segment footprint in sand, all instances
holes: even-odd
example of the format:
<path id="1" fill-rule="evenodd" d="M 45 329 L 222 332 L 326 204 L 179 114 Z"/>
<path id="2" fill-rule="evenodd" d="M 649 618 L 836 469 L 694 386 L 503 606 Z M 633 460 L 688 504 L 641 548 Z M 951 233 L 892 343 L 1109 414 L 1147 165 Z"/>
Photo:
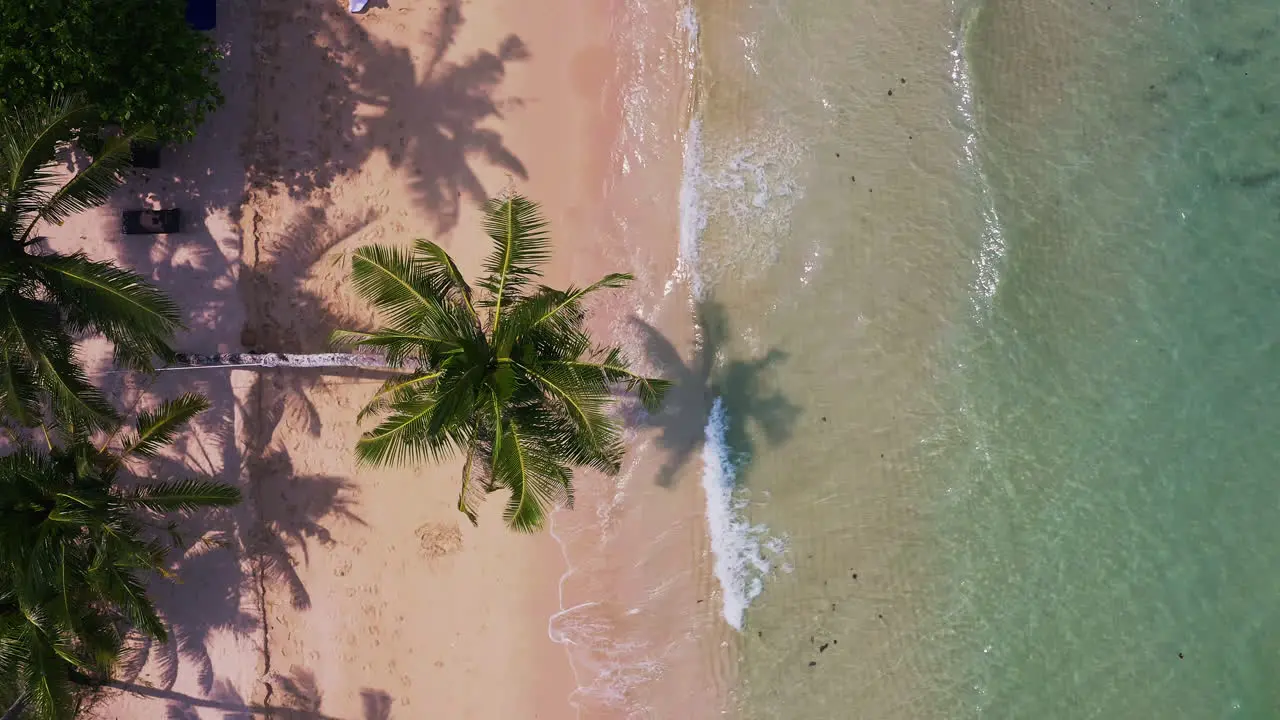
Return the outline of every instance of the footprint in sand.
<path id="1" fill-rule="evenodd" d="M 420 541 L 420 555 L 425 558 L 432 559 L 442 557 L 454 553 L 462 548 L 463 540 L 461 532 L 456 524 L 426 523 L 417 528 L 415 533 Z"/>

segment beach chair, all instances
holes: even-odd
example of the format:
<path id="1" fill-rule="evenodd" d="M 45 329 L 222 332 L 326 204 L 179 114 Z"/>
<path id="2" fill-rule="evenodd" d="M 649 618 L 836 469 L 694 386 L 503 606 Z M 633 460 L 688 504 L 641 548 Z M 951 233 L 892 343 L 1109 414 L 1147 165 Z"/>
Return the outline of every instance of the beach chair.
<path id="1" fill-rule="evenodd" d="M 216 27 L 216 0 L 187 0 L 186 11 L 186 19 L 189 25 L 198 31 L 210 31 Z"/>
<path id="2" fill-rule="evenodd" d="M 131 145 L 132 166 L 136 168 L 153 169 L 160 167 L 160 153 L 161 149 L 159 144 L 150 142 L 134 141 Z"/>
<path id="3" fill-rule="evenodd" d="M 132 210 L 123 212 L 122 221 L 123 233 L 127 235 L 156 234 L 176 233 L 181 231 L 181 212 L 179 208 L 158 210 Z"/>

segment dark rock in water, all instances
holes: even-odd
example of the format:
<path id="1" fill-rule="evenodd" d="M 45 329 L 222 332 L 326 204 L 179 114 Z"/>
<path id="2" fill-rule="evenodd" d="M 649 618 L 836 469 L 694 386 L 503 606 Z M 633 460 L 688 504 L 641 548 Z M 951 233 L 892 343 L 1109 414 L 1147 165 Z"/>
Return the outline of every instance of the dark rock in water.
<path id="1" fill-rule="evenodd" d="M 825 651 L 830 645 L 830 643 L 823 643 L 823 644 L 818 647 L 820 653 Z"/>
<path id="2" fill-rule="evenodd" d="M 1221 62 L 1234 67 L 1240 67 L 1247 63 L 1258 55 L 1258 50 L 1246 48 L 1238 51 L 1231 51 L 1220 49 L 1214 52 L 1212 56 L 1215 62 Z"/>
<path id="3" fill-rule="evenodd" d="M 810 661 L 808 664 L 809 667 L 815 667 L 817 664 L 817 662 L 815 661 Z"/>
<path id="4" fill-rule="evenodd" d="M 887 92 L 888 96 L 892 96 L 893 95 L 893 91 L 892 90 L 888 90 Z"/>
<path id="5" fill-rule="evenodd" d="M 1268 185 L 1280 178 L 1280 170 L 1274 170 L 1260 173 L 1255 173 L 1233 177 L 1231 180 L 1245 188 L 1256 188 Z"/>
<path id="6" fill-rule="evenodd" d="M 905 85 L 907 82 L 908 81 L 904 78 L 900 78 L 900 83 Z"/>

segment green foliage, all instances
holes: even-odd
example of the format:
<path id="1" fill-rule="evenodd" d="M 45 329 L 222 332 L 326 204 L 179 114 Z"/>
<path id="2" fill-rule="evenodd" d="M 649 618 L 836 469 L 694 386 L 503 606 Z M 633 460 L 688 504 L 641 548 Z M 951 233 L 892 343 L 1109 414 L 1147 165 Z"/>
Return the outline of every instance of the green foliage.
<path id="1" fill-rule="evenodd" d="M 82 371 L 74 339 L 86 332 L 99 332 L 114 344 L 117 363 L 139 370 L 151 370 L 154 358 L 171 356 L 170 339 L 181 323 L 178 306 L 138 275 L 106 262 L 94 261 L 79 253 L 64 255 L 38 250 L 36 230 L 44 223 L 57 223 L 77 212 L 103 204 L 121 181 L 120 172 L 128 163 L 130 141 L 151 136 L 143 129 L 107 140 L 91 163 L 65 182 L 59 174 L 54 154 L 73 128 L 79 127 L 93 112 L 77 99 L 61 98 L 0 121 L 0 411 L 22 425 L 34 425 L 44 421 L 47 408 L 61 422 L 103 428 L 116 422 L 116 415 Z"/>
<path id="2" fill-rule="evenodd" d="M 511 529 L 528 532 L 539 529 L 555 506 L 573 504 L 573 468 L 586 466 L 611 475 L 619 471 L 623 454 L 620 427 L 610 412 L 620 388 L 635 393 L 648 409 L 657 409 L 669 383 L 635 374 L 619 348 L 595 347 L 586 332 L 583 300 L 595 290 L 623 287 L 631 276 L 611 273 L 589 287 L 558 290 L 535 284 L 549 255 L 549 236 L 537 205 L 518 195 L 487 204 L 485 227 L 494 244 L 478 286 L 484 294 L 476 299 L 451 258 L 437 244 L 418 239 L 411 251 L 376 244 L 359 249 L 353 258 L 352 281 L 355 291 L 372 304 L 388 324 L 373 332 L 337 331 L 335 343 L 380 349 L 391 363 L 415 368 L 413 373 L 388 380 L 361 412 L 381 420 L 358 441 L 357 454 L 362 462 L 378 465 L 438 461 L 460 453 L 465 459 L 459 509 L 475 523 L 474 503 L 483 495 L 503 488 L 511 493 L 503 516 Z"/>
<path id="3" fill-rule="evenodd" d="M 219 53 L 210 38 L 186 25 L 184 0 L 5 0 L 0 3 L 0 110 L 7 114 L 42 106 L 55 94 L 79 93 L 97 109 L 90 123 L 77 127 L 92 131 L 103 123 L 116 123 L 128 129 L 151 126 L 161 141 L 179 141 L 191 138 L 207 114 L 223 101 L 215 80 Z"/>
<path id="4" fill-rule="evenodd" d="M 149 484 L 118 484 L 118 475 L 130 456 L 152 456 L 207 403 L 197 396 L 187 396 L 138 417 L 138 433 L 114 451 L 96 448 L 85 433 L 72 433 L 44 454 L 25 446 L 0 459 L 0 701 L 7 703 L 26 694 L 28 718 L 53 719 L 70 718 L 75 710 L 75 678 L 108 676 L 121 655 L 123 634 L 131 627 L 161 642 L 169 635 L 145 589 L 146 580 L 163 571 L 167 547 L 154 537 L 162 534 L 159 513 L 232 505 L 241 498 L 237 488 L 209 481 L 180 478 Z"/>

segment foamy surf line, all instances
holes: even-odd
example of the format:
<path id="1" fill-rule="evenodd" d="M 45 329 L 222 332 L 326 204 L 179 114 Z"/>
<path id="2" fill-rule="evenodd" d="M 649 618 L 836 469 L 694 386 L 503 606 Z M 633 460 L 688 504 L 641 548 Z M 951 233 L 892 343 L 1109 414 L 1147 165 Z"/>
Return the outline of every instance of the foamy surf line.
<path id="1" fill-rule="evenodd" d="M 764 553 L 779 556 L 784 549 L 782 540 L 771 537 L 765 525 L 753 525 L 747 520 L 745 492 L 738 487 L 736 458 L 726 439 L 730 421 L 722 398 L 715 397 L 705 429 L 700 483 L 705 495 L 708 535 L 714 561 L 713 570 L 721 590 L 722 615 L 727 624 L 739 631 L 743 630 L 748 606 L 763 591 L 765 578 L 773 568 Z M 702 121 L 695 106 L 683 139 L 682 175 L 679 193 L 679 253 L 673 281 L 681 281 L 688 287 L 695 310 L 707 291 L 707 284 L 700 271 L 701 246 L 710 211 L 705 193 L 709 190 L 741 191 L 748 186 L 744 183 L 714 183 L 705 171 Z M 698 18 L 693 7 L 687 4 L 681 13 L 680 24 L 687 36 L 690 80 L 694 81 L 699 30 Z M 668 282 L 663 294 L 668 294 L 674 289 L 674 282 Z M 763 208 L 764 202 L 756 196 L 753 205 Z"/>
<path id="2" fill-rule="evenodd" d="M 983 227 L 981 245 L 973 261 L 976 272 L 973 284 L 973 303 L 977 319 L 981 322 L 988 314 L 1000 280 L 1000 270 L 1006 251 L 1003 230 L 989 182 L 983 168 L 978 146 L 979 132 L 973 84 L 965 54 L 966 38 L 973 14 L 961 16 L 959 6 L 953 3 L 953 11 L 959 19 L 960 30 L 952 32 L 951 79 L 960 96 L 958 110 L 964 123 L 966 136 L 963 148 L 965 163 L 978 185 L 982 202 Z"/>
<path id="3" fill-rule="evenodd" d="M 782 552 L 781 540 L 770 537 L 766 525 L 751 525 L 745 516 L 747 502 L 737 489 L 736 468 L 731 449 L 725 440 L 729 427 L 723 399 L 716 397 L 706 427 L 702 454 L 703 468 L 701 482 L 706 498 L 706 515 L 714 560 L 714 572 L 722 590 L 722 614 L 727 623 L 738 631 L 743 629 L 747 607 L 762 591 L 771 566 L 763 551 L 776 555 Z"/>

